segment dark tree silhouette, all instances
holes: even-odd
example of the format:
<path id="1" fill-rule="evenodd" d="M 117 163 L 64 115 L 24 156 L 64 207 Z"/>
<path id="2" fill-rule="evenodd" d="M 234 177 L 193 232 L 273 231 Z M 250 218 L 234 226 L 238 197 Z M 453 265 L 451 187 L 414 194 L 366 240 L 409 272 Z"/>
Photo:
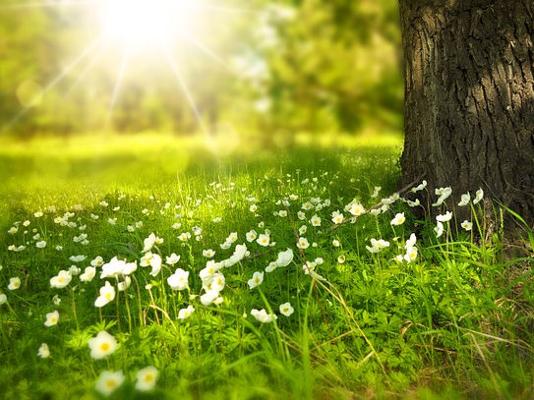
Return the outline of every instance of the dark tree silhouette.
<path id="1" fill-rule="evenodd" d="M 489 197 L 501 202 L 523 215 L 532 227 L 534 220 L 534 0 L 400 0 L 400 13 L 403 37 L 405 85 L 405 146 L 401 161 L 404 183 L 408 183 L 423 175 L 432 187 L 452 186 L 456 195 L 482 187 Z"/>

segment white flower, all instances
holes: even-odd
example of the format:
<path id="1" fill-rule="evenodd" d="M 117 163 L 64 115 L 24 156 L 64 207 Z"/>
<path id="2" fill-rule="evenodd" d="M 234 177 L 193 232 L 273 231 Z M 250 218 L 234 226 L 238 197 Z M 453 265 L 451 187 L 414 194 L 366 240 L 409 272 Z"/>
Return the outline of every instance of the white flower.
<path id="1" fill-rule="evenodd" d="M 367 250 L 372 253 L 378 253 L 384 249 L 390 246 L 389 242 L 382 239 L 377 240 L 373 238 L 371 240 L 370 238 L 371 246 L 372 247 L 366 246 Z"/>
<path id="2" fill-rule="evenodd" d="M 391 225 L 398 226 L 402 225 L 406 220 L 404 213 L 397 213 L 393 219 L 390 222 Z"/>
<path id="3" fill-rule="evenodd" d="M 6 304 L 7 302 L 7 297 L 4 293 L 0 293 L 0 305 Z"/>
<path id="4" fill-rule="evenodd" d="M 65 287 L 71 282 L 72 278 L 72 276 L 69 271 L 63 270 L 61 270 L 58 274 L 50 279 L 50 284 L 52 288 L 56 288 L 60 289 Z"/>
<path id="5" fill-rule="evenodd" d="M 140 262 L 140 266 L 142 267 L 146 267 L 150 266 L 152 269 L 149 275 L 154 276 L 154 277 L 158 275 L 161 269 L 162 264 L 162 260 L 160 256 L 149 251 L 141 258 Z"/>
<path id="6" fill-rule="evenodd" d="M 437 207 L 443 204 L 443 203 L 452 193 L 452 188 L 450 187 L 444 187 L 442 188 L 436 188 L 435 190 L 435 194 L 439 196 L 439 197 L 436 202 L 432 204 L 433 207 Z"/>
<path id="7" fill-rule="evenodd" d="M 180 291 L 188 288 L 189 286 L 188 280 L 189 276 L 189 272 L 184 270 L 180 268 L 178 268 L 172 275 L 167 278 L 167 282 L 171 288 L 171 289 Z"/>
<path id="8" fill-rule="evenodd" d="M 42 343 L 39 348 L 37 353 L 40 358 L 44 359 L 49 357 L 50 355 L 50 351 L 48 346 L 46 343 Z"/>
<path id="9" fill-rule="evenodd" d="M 298 248 L 303 250 L 307 249 L 310 245 L 308 240 L 306 238 L 300 237 L 297 242 L 297 246 Z"/>
<path id="10" fill-rule="evenodd" d="M 124 276 L 124 281 L 119 282 L 117 283 L 117 287 L 119 291 L 124 291 L 128 289 L 130 287 L 131 283 L 131 278 L 128 276 Z"/>
<path id="11" fill-rule="evenodd" d="M 262 284 L 264 276 L 264 274 L 265 273 L 256 271 L 254 273 L 252 278 L 248 280 L 248 285 L 250 289 L 253 289 L 258 286 Z"/>
<path id="12" fill-rule="evenodd" d="M 110 396 L 115 390 L 121 386 L 124 381 L 124 375 L 122 371 L 108 371 L 106 370 L 101 373 L 96 383 L 95 388 L 98 392 L 105 396 Z"/>
<path id="13" fill-rule="evenodd" d="M 106 281 L 104 286 L 100 288 L 99 292 L 99 296 L 95 301 L 94 305 L 96 306 L 94 307 L 100 308 L 104 306 L 110 302 L 114 300 L 116 294 L 115 289 L 108 281 Z"/>
<path id="14" fill-rule="evenodd" d="M 278 216 L 283 218 L 286 217 L 287 217 L 287 210 L 281 210 L 278 212 Z"/>
<path id="15" fill-rule="evenodd" d="M 40 249 L 42 249 L 46 247 L 47 243 L 47 242 L 43 240 L 41 241 L 36 242 L 36 247 Z"/>
<path id="16" fill-rule="evenodd" d="M 191 237 L 191 233 L 189 232 L 182 232 L 178 237 L 179 240 L 183 242 L 184 242 L 190 239 Z"/>
<path id="17" fill-rule="evenodd" d="M 406 242 L 405 244 L 405 248 L 407 249 L 411 247 L 414 247 L 417 241 L 416 235 L 413 233 L 412 233 L 409 238 Z"/>
<path id="18" fill-rule="evenodd" d="M 215 290 L 211 290 L 200 296 L 201 305 L 202 304 L 205 306 L 207 306 L 214 302 L 219 296 L 219 291 Z"/>
<path id="19" fill-rule="evenodd" d="M 54 305 L 59 305 L 61 303 L 61 299 L 57 294 L 53 296 L 52 301 Z"/>
<path id="20" fill-rule="evenodd" d="M 94 359 L 102 359 L 107 357 L 113 353 L 118 347 L 116 339 L 106 331 L 100 331 L 96 336 L 92 338 L 88 341 L 88 345 L 91 351 L 91 357 Z"/>
<path id="21" fill-rule="evenodd" d="M 448 222 L 451 220 L 453 215 L 452 212 L 448 211 L 445 214 L 439 215 L 436 216 L 436 220 L 440 222 Z"/>
<path id="22" fill-rule="evenodd" d="M 76 263 L 83 262 L 87 257 L 84 255 L 75 255 L 77 256 L 73 256 L 69 257 L 69 260 Z"/>
<path id="23" fill-rule="evenodd" d="M 468 205 L 470 201 L 470 193 L 468 192 L 466 193 L 461 195 L 461 200 L 458 204 L 458 206 L 462 207 Z"/>
<path id="24" fill-rule="evenodd" d="M 277 266 L 281 267 L 285 267 L 289 265 L 292 261 L 294 257 L 294 253 L 293 253 L 292 249 L 289 248 L 285 251 L 279 252 L 276 262 Z"/>
<path id="25" fill-rule="evenodd" d="M 306 216 L 304 212 L 302 211 L 298 211 L 297 214 L 298 219 L 301 220 L 305 220 L 306 218 Z"/>
<path id="26" fill-rule="evenodd" d="M 7 287 L 10 290 L 16 290 L 20 288 L 21 284 L 21 279 L 18 277 L 12 277 L 11 279 L 10 277 L 9 283 Z"/>
<path id="27" fill-rule="evenodd" d="M 421 200 L 417 199 L 414 201 L 408 200 L 410 199 L 405 199 L 405 200 L 409 207 L 416 207 L 420 205 L 420 201 Z"/>
<path id="28" fill-rule="evenodd" d="M 256 204 L 252 204 L 251 206 L 250 204 L 249 210 L 250 212 L 255 213 L 256 212 L 258 208 Z"/>
<path id="29" fill-rule="evenodd" d="M 267 234 L 260 234 L 257 240 L 257 243 L 261 246 L 265 247 L 269 246 L 270 242 L 270 236 Z"/>
<path id="30" fill-rule="evenodd" d="M 10 234 L 13 235 L 17 233 L 18 232 L 18 228 L 14 226 L 12 227 L 8 230 L 9 235 Z"/>
<path id="31" fill-rule="evenodd" d="M 181 257 L 178 255 L 174 253 L 170 254 L 172 255 L 166 257 L 166 264 L 172 266 L 179 262 L 179 261 Z"/>
<path id="32" fill-rule="evenodd" d="M 473 201 L 474 206 L 475 205 L 479 203 L 483 198 L 484 196 L 484 192 L 482 188 L 478 189 L 480 190 L 477 190 L 475 198 Z"/>
<path id="33" fill-rule="evenodd" d="M 471 231 L 472 229 L 472 222 L 468 221 L 469 220 L 465 220 L 461 223 L 461 227 L 465 230 L 467 231 Z"/>
<path id="34" fill-rule="evenodd" d="M 246 233 L 246 240 L 249 242 L 253 242 L 257 237 L 257 232 L 254 230 L 252 230 Z"/>
<path id="35" fill-rule="evenodd" d="M 153 366 L 149 366 L 142 369 L 137 372 L 136 377 L 136 383 L 135 388 L 140 391 L 151 391 L 155 387 L 159 374 L 158 370 Z"/>
<path id="36" fill-rule="evenodd" d="M 289 302 L 285 302 L 287 303 L 282 304 L 279 306 L 279 310 L 281 314 L 287 317 L 291 316 L 294 312 L 294 308 L 292 306 Z"/>
<path id="37" fill-rule="evenodd" d="M 413 246 L 414 247 L 407 247 L 406 252 L 406 253 L 404 256 L 404 260 L 409 263 L 415 261 L 417 257 L 418 253 L 418 251 L 417 247 Z"/>
<path id="38" fill-rule="evenodd" d="M 90 262 L 91 266 L 95 267 L 99 267 L 103 265 L 104 263 L 104 261 L 102 257 L 101 256 L 97 256 Z"/>
<path id="39" fill-rule="evenodd" d="M 88 282 L 92 281 L 96 274 L 96 268 L 91 266 L 90 267 L 86 267 L 84 271 L 85 272 L 80 275 L 80 281 L 84 282 Z"/>
<path id="40" fill-rule="evenodd" d="M 179 310 L 178 315 L 178 319 L 183 320 L 187 319 L 194 313 L 195 309 L 192 305 L 190 305 L 186 308 L 183 308 Z"/>
<path id="41" fill-rule="evenodd" d="M 210 249 L 205 249 L 207 250 L 203 250 L 202 255 L 207 258 L 213 258 L 215 255 L 216 254 L 214 250 Z"/>
<path id="42" fill-rule="evenodd" d="M 76 276 L 80 274 L 81 273 L 81 269 L 77 266 L 76 265 L 72 265 L 69 269 L 69 273 L 73 276 Z"/>
<path id="43" fill-rule="evenodd" d="M 269 323 L 276 319 L 276 316 L 272 314 L 268 314 L 265 309 L 258 310 L 256 309 L 252 309 L 250 313 L 255 319 L 262 323 Z"/>
<path id="44" fill-rule="evenodd" d="M 317 215 L 315 213 L 315 215 L 311 217 L 310 222 L 312 225 L 312 226 L 316 227 L 321 226 L 321 218 Z"/>
<path id="45" fill-rule="evenodd" d="M 362 204 L 357 202 L 354 202 L 349 205 L 348 210 L 349 213 L 356 217 L 363 215 L 366 211 Z"/>
<path id="46" fill-rule="evenodd" d="M 153 248 L 154 245 L 158 244 L 162 244 L 164 240 L 163 239 L 158 237 L 153 233 L 152 233 L 145 239 L 144 240 L 144 244 L 143 253 L 145 253 L 149 251 Z"/>
<path id="47" fill-rule="evenodd" d="M 129 263 L 123 260 L 119 260 L 117 257 L 113 257 L 109 262 L 102 265 L 102 271 L 100 276 L 101 280 L 106 278 L 111 277 L 117 278 L 122 275 L 129 275 L 137 270 L 137 262 Z"/>
<path id="48" fill-rule="evenodd" d="M 338 256 L 337 262 L 340 264 L 344 264 L 346 260 L 346 257 L 343 255 L 339 255 L 341 256 Z"/>
<path id="49" fill-rule="evenodd" d="M 336 239 L 335 238 L 332 242 L 332 245 L 335 247 L 340 247 L 341 245 L 340 241 Z"/>
<path id="50" fill-rule="evenodd" d="M 444 231 L 444 226 L 442 222 L 438 221 L 436 227 L 434 229 L 437 238 L 441 237 Z"/>
<path id="51" fill-rule="evenodd" d="M 427 181 L 425 180 L 423 180 L 421 184 L 416 187 L 412 188 L 411 191 L 413 193 L 417 193 L 415 192 L 421 191 L 425 189 L 427 185 Z"/>
<path id="52" fill-rule="evenodd" d="M 335 224 L 339 224 L 343 223 L 344 219 L 344 215 L 337 210 L 332 213 L 332 222 Z"/>
<path id="53" fill-rule="evenodd" d="M 47 327 L 51 327 L 57 325 L 57 324 L 59 321 L 59 313 L 56 309 L 55 311 L 46 314 L 46 320 L 44 324 Z"/>

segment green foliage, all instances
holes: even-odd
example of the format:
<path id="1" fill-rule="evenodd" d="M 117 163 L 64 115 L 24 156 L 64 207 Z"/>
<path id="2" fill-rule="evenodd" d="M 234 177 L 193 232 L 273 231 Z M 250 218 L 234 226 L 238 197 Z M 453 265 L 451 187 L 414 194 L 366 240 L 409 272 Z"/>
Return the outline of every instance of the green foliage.
<path id="1" fill-rule="evenodd" d="M 224 154 L 209 151 L 204 143 L 167 137 L 125 136 L 119 139 L 87 137 L 67 142 L 52 138 L 20 143 L 3 142 L 0 148 L 0 194 L 4 200 L 0 225 L 0 285 L 9 302 L 0 306 L 0 356 L 6 366 L 0 373 L 0 393 L 3 398 L 95 398 L 94 382 L 104 369 L 124 371 L 126 382 L 113 394 L 114 398 L 392 398 L 410 396 L 417 398 L 528 398 L 532 377 L 533 285 L 531 247 L 522 243 L 527 253 L 510 258 L 504 251 L 505 238 L 482 231 L 454 232 L 452 221 L 441 238 L 435 237 L 433 223 L 415 218 L 405 203 L 396 200 L 386 212 L 376 216 L 366 213 L 353 223 L 333 224 L 331 212 L 343 208 L 355 198 L 368 210 L 395 190 L 399 145 L 375 147 L 363 141 L 349 146 L 324 149 L 302 146 L 272 154 L 250 144 Z M 100 310 L 93 306 L 103 280 L 82 283 L 76 275 L 65 289 L 51 289 L 49 278 L 74 263 L 68 257 L 80 254 L 89 256 L 78 266 L 85 267 L 97 254 L 107 261 L 115 256 L 132 261 L 140 258 L 144 239 L 152 232 L 165 239 L 153 250 L 165 257 L 175 252 L 182 257 L 175 267 L 164 266 L 159 276 L 149 276 L 149 268 L 139 267 L 129 288 Z M 230 232 L 238 232 L 239 244 L 252 227 L 259 232 L 269 228 L 275 248 L 246 242 L 252 255 L 227 270 L 223 304 L 204 306 L 189 294 L 202 294 L 199 273 L 207 263 L 201 251 L 210 247 L 217 251 L 216 260 L 225 259 L 233 250 L 220 247 Z M 117 339 L 120 347 L 106 360 L 90 359 L 88 340 L 104 329 Z M 295 258 L 289 266 L 265 274 L 264 282 L 252 291 L 246 283 L 254 271 L 261 271 L 285 248 L 294 248 Z M 136 370 L 152 364 L 162 373 L 154 391 L 145 395 L 135 389 Z M 172 292 L 165 280 L 177 266 L 190 271 L 190 291 Z M 413 231 L 417 234 L 418 255 L 413 262 L 397 262 L 392 259 L 405 251 L 405 242 Z M 306 221 L 297 219 L 303 203 L 318 196 L 332 205 L 306 212 Z M 253 308 L 278 313 L 277 321 L 262 324 L 250 315 Z M 370 238 L 388 239 L 391 246 L 374 255 L 367 250 Z M 302 224 L 308 225 L 304 236 L 314 245 L 300 252 L 294 243 Z M 56 309 L 61 313 L 58 326 L 44 327 L 45 314 Z M 316 267 L 317 276 L 306 274 L 302 265 L 319 257 L 325 261 Z M 189 319 L 179 320 L 176 312 L 191 303 L 197 309 Z M 278 312 L 278 306 L 289 300 L 296 311 L 288 318 Z M 41 342 L 50 345 L 51 357 L 43 360 L 36 355 Z M 398 227 L 390 224 L 396 212 L 404 212 L 408 220 Z M 7 291 L 10 277 L 21 277 L 21 288 Z M 75 213 L 64 227 L 59 219 L 67 210 Z M 315 212 L 323 221 L 315 228 L 308 221 Z M 72 240 L 82 232 L 88 234 L 86 245 Z M 21 253 L 6 250 L 11 244 L 27 246 Z M 185 242 L 177 238 L 181 232 L 191 232 L 193 237 Z M 204 230 L 197 242 L 192 229 L 197 225 Z M 48 243 L 42 250 L 35 247 L 42 238 Z M 374 196 L 374 186 L 383 186 L 379 196 Z M 56 293 L 62 300 L 58 305 L 52 302 Z M 273 214 L 287 209 L 287 217 Z M 14 225 L 18 232 L 6 233 Z"/>

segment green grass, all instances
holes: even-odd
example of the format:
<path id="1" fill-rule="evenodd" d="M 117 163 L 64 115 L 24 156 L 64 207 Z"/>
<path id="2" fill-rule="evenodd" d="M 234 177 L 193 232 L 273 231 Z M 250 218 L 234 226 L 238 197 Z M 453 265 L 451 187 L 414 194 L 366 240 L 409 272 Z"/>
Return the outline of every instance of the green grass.
<path id="1" fill-rule="evenodd" d="M 255 143 L 226 138 L 215 143 L 161 136 L 99 136 L 0 143 L 0 266 L 0 292 L 7 295 L 7 303 L 0 306 L 0 397 L 8 399 L 99 399 L 94 383 L 103 370 L 122 370 L 126 378 L 113 398 L 225 399 L 480 398 L 530 398 L 533 388 L 533 307 L 532 252 L 512 257 L 502 249 L 507 243 L 499 232 L 487 236 L 479 206 L 472 206 L 475 234 L 449 227 L 441 238 L 435 238 L 433 221 L 418 221 L 404 202 L 398 200 L 379 216 L 364 214 L 353 223 L 333 224 L 331 212 L 343 209 L 355 198 L 369 209 L 396 190 L 400 141 L 394 137 L 377 140 L 370 139 L 323 141 L 321 147 L 302 139 L 289 149 L 265 150 Z M 103 281 L 98 276 L 84 284 L 76 275 L 65 289 L 50 288 L 49 278 L 74 264 L 69 256 L 86 255 L 87 259 L 77 264 L 83 271 L 97 255 L 108 261 L 113 257 L 140 262 L 144 239 L 152 232 L 165 240 L 152 251 L 165 257 L 174 252 L 182 257 L 174 267 L 164 266 L 156 277 L 149 275 L 150 268 L 139 267 L 132 277 L 132 285 L 100 310 L 93 305 Z M 222 304 L 203 306 L 195 295 L 203 294 L 199 272 L 207 265 L 201 251 L 212 248 L 218 261 L 228 258 L 238 244 L 245 243 L 251 255 L 223 272 L 226 279 Z M 92 360 L 87 341 L 104 329 L 116 338 L 120 347 L 105 360 Z M 255 271 L 261 271 L 287 247 L 294 251 L 293 263 L 266 274 L 262 285 L 250 290 L 247 282 Z M 153 392 L 141 393 L 134 388 L 136 371 L 149 365 L 156 366 L 161 374 Z M 189 291 L 172 291 L 165 279 L 178 267 L 190 272 Z M 418 255 L 413 263 L 393 261 L 412 232 L 416 232 Z M 269 229 L 273 248 L 247 242 L 245 234 L 253 228 L 260 234 Z M 260 323 L 249 314 L 253 308 L 274 312 L 279 318 L 271 323 Z M 370 238 L 389 240 L 390 246 L 376 255 L 367 250 Z M 303 272 L 303 264 L 319 257 L 325 261 L 315 268 L 320 277 Z M 178 320 L 177 311 L 191 303 L 196 310 L 188 320 Z M 59 310 L 59 324 L 48 328 L 43 325 L 47 313 Z M 306 220 L 298 220 L 298 210 L 309 201 L 323 205 L 305 212 Z M 277 306 L 289 301 L 296 311 L 288 318 L 280 314 Z M 401 227 L 389 224 L 396 212 L 406 212 L 407 220 Z M 295 244 L 299 235 L 318 245 L 300 251 Z M 40 343 L 47 343 L 52 355 L 44 360 L 36 356 Z M 228 250 L 220 247 L 232 231 L 239 237 Z M 11 277 L 19 277 L 22 285 L 16 291 L 7 289 Z M 319 228 L 309 222 L 314 213 L 323 219 Z M 73 238 L 86 233 L 88 244 L 76 243 Z M 8 251 L 9 245 L 27 246 L 22 252 Z M 192 238 L 182 242 L 177 236 L 190 231 Z M 196 241 L 193 227 L 202 227 L 202 235 Z M 383 187 L 378 197 L 371 197 L 375 186 Z M 46 240 L 46 248 L 35 248 L 40 240 Z M 59 305 L 52 301 L 56 294 L 62 299 Z M 273 215 L 283 209 L 288 216 Z M 307 224 L 307 232 L 297 232 Z M 17 233 L 7 233 L 15 225 Z M 68 210 L 70 217 L 60 221 Z"/>

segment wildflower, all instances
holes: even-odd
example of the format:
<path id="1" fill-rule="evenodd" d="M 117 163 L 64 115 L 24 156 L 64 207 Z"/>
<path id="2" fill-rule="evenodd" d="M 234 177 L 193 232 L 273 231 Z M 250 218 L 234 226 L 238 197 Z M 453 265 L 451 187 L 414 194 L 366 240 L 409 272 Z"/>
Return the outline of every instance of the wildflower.
<path id="1" fill-rule="evenodd" d="M 307 249 L 310 245 L 308 240 L 306 238 L 302 237 L 300 237 L 297 242 L 297 247 L 302 250 L 303 250 Z"/>
<path id="2" fill-rule="evenodd" d="M 427 181 L 425 180 L 423 180 L 421 184 L 411 189 L 412 194 L 413 193 L 416 193 L 425 189 L 427 185 Z"/>
<path id="3" fill-rule="evenodd" d="M 344 219 L 344 215 L 337 210 L 332 213 L 332 222 L 335 224 L 339 224 L 343 223 Z"/>
<path id="4" fill-rule="evenodd" d="M 404 213 L 397 213 L 393 219 L 390 222 L 391 225 L 398 226 L 402 225 L 406 220 Z"/>
<path id="5" fill-rule="evenodd" d="M 413 233 L 412 233 L 409 238 L 406 242 L 405 244 L 405 248 L 407 249 L 411 247 L 414 247 L 417 241 L 416 235 Z"/>
<path id="6" fill-rule="evenodd" d="M 159 375 L 159 371 L 153 366 L 149 366 L 142 369 L 137 372 L 136 377 L 137 378 L 135 388 L 140 391 L 151 391 L 156 384 Z"/>
<path id="7" fill-rule="evenodd" d="M 12 227 L 8 230 L 8 232 L 11 236 L 12 235 L 16 234 L 18 232 L 18 228 L 14 226 Z"/>
<path id="8" fill-rule="evenodd" d="M 403 258 L 404 258 L 405 261 L 409 263 L 415 261 L 417 257 L 418 253 L 418 251 L 417 247 L 413 246 L 409 247 L 407 247 L 406 252 Z"/>
<path id="9" fill-rule="evenodd" d="M 21 279 L 18 277 L 12 277 L 11 279 L 10 277 L 9 283 L 7 287 L 11 291 L 19 289 L 21 285 Z"/>
<path id="10" fill-rule="evenodd" d="M 270 240 L 270 236 L 267 234 L 260 234 L 257 240 L 257 243 L 261 246 L 265 247 L 269 246 Z"/>
<path id="11" fill-rule="evenodd" d="M 390 246 L 389 242 L 382 239 L 377 240 L 373 238 L 369 241 L 371 242 L 371 247 L 367 246 L 366 247 L 367 250 L 372 253 L 378 253 L 384 249 Z"/>
<path id="12" fill-rule="evenodd" d="M 303 235 L 306 234 L 307 230 L 307 226 L 305 225 L 303 225 L 299 228 L 298 233 L 299 231 L 299 235 Z"/>
<path id="13" fill-rule="evenodd" d="M 55 295 L 54 295 L 52 299 L 52 303 L 55 305 L 59 305 L 61 303 L 61 299 L 57 294 Z"/>
<path id="14" fill-rule="evenodd" d="M 71 282 L 72 278 L 72 276 L 69 271 L 63 270 L 61 270 L 58 274 L 50 279 L 50 284 L 52 288 L 56 288 L 60 289 L 65 287 Z"/>
<path id="15" fill-rule="evenodd" d="M 94 305 L 96 306 L 94 307 L 100 308 L 104 306 L 110 302 L 114 300 L 116 294 L 115 289 L 108 281 L 106 281 L 104 286 L 100 288 L 99 292 L 99 296 L 95 301 Z"/>
<path id="16" fill-rule="evenodd" d="M 256 231 L 254 230 L 252 230 L 246 233 L 246 239 L 248 242 L 252 242 L 256 240 L 257 236 L 258 236 Z"/>
<path id="17" fill-rule="evenodd" d="M 126 261 L 120 260 L 116 257 L 113 257 L 109 262 L 102 265 L 102 271 L 100 276 L 101 280 L 106 278 L 111 277 L 117 278 L 122 275 L 129 275 L 137 270 L 137 262 L 127 263 Z"/>
<path id="18" fill-rule="evenodd" d="M 484 196 L 484 192 L 482 188 L 480 188 L 476 193 L 474 201 L 473 199 L 473 204 L 475 205 L 479 203 L 483 198 Z"/>
<path id="19" fill-rule="evenodd" d="M 37 353 L 40 358 L 44 359 L 49 357 L 50 356 L 50 352 L 49 347 L 46 343 L 42 343 L 39 348 Z"/>
<path id="20" fill-rule="evenodd" d="M 340 247 L 341 245 L 340 241 L 336 239 L 335 238 L 332 242 L 332 245 L 335 247 Z"/>
<path id="21" fill-rule="evenodd" d="M 297 218 L 300 220 L 305 220 L 306 218 L 306 214 L 302 211 L 298 211 L 297 214 Z"/>
<path id="22" fill-rule="evenodd" d="M 248 285 L 250 289 L 253 289 L 258 286 L 263 282 L 264 274 L 263 272 L 254 272 L 253 276 L 252 278 L 248 280 Z"/>
<path id="23" fill-rule="evenodd" d="M 250 212 L 255 213 L 256 213 L 256 212 L 258 208 L 256 204 L 252 204 L 251 206 L 250 204 L 249 210 Z"/>
<path id="24" fill-rule="evenodd" d="M 172 255 L 166 257 L 166 264 L 172 266 L 179 262 L 179 261 L 181 257 L 178 255 L 174 253 L 170 254 Z"/>
<path id="25" fill-rule="evenodd" d="M 178 237 L 179 240 L 183 242 L 187 241 L 191 238 L 191 234 L 188 232 L 182 232 Z"/>
<path id="26" fill-rule="evenodd" d="M 47 242 L 43 240 L 41 241 L 36 242 L 36 247 L 40 249 L 42 249 L 46 247 L 47 243 Z"/>
<path id="27" fill-rule="evenodd" d="M 281 314 L 287 317 L 291 316 L 294 312 L 294 308 L 292 306 L 289 302 L 285 302 L 287 303 L 282 304 L 279 306 L 279 310 Z"/>
<path id="28" fill-rule="evenodd" d="M 128 289 L 130 287 L 131 283 L 131 278 L 128 276 L 124 276 L 123 281 L 117 283 L 117 287 L 119 291 L 124 291 Z"/>
<path id="29" fill-rule="evenodd" d="M 106 331 L 100 331 L 96 336 L 92 338 L 88 341 L 88 345 L 91 351 L 91 357 L 94 359 L 102 359 L 107 357 L 113 353 L 117 349 L 118 345 L 116 339 Z"/>
<path id="30" fill-rule="evenodd" d="M 84 282 L 88 282 L 92 281 L 96 274 L 96 268 L 91 266 L 90 267 L 86 267 L 84 271 L 85 272 L 80 275 L 80 281 Z"/>
<path id="31" fill-rule="evenodd" d="M 164 241 L 163 239 L 158 237 L 153 233 L 152 233 L 145 239 L 144 240 L 144 244 L 143 253 L 145 253 L 149 251 L 153 248 L 153 246 L 158 244 L 162 244 Z"/>
<path id="32" fill-rule="evenodd" d="M 75 263 L 79 263 L 84 261 L 87 257 L 84 255 L 75 255 L 77 256 L 73 256 L 69 257 L 69 260 Z"/>
<path id="33" fill-rule="evenodd" d="M 421 200 L 417 199 L 414 201 L 408 200 L 410 199 L 405 199 L 405 200 L 409 207 L 414 208 L 412 207 L 416 207 L 420 205 L 420 201 Z"/>
<path id="34" fill-rule="evenodd" d="M 315 213 L 315 215 L 311 217 L 310 222 L 312 225 L 312 226 L 316 227 L 321 226 L 321 218 L 317 215 Z"/>
<path id="35" fill-rule="evenodd" d="M 75 265 L 73 265 L 69 268 L 69 272 L 72 276 L 76 276 L 80 274 L 81 270 L 80 268 Z"/>
<path id="36" fill-rule="evenodd" d="M 47 327 L 51 327 L 57 325 L 57 324 L 59 321 L 59 313 L 56 309 L 55 311 L 46 314 L 46 320 L 44 324 Z"/>
<path id="37" fill-rule="evenodd" d="M 202 305 L 207 306 L 214 302 L 217 297 L 219 297 L 219 291 L 215 290 L 212 290 L 208 291 L 199 297 Z"/>
<path id="38" fill-rule="evenodd" d="M 440 222 L 449 222 L 452 218 L 453 215 L 452 212 L 448 211 L 444 214 L 436 216 L 436 220 Z"/>
<path id="39" fill-rule="evenodd" d="M 375 186 L 372 195 L 371 193 L 371 198 L 375 198 L 378 197 L 379 194 L 382 188 L 382 187 L 379 186 Z"/>
<path id="40" fill-rule="evenodd" d="M 178 268 L 172 275 L 167 278 L 167 282 L 171 288 L 171 289 L 180 291 L 188 288 L 189 287 L 188 280 L 189 276 L 189 272 L 184 270 L 180 268 Z"/>
<path id="41" fill-rule="evenodd" d="M 207 258 L 213 258 L 215 256 L 216 252 L 214 250 L 210 249 L 205 249 L 207 250 L 203 250 L 202 255 Z"/>
<path id="42" fill-rule="evenodd" d="M 278 216 L 283 218 L 287 217 L 287 211 L 285 210 L 281 210 L 278 212 Z"/>
<path id="43" fill-rule="evenodd" d="M 472 229 L 472 222 L 468 221 L 469 220 L 465 220 L 461 223 L 461 227 L 466 231 L 471 231 Z"/>
<path id="44" fill-rule="evenodd" d="M 362 204 L 357 202 L 354 202 L 349 205 L 348 212 L 355 217 L 357 217 L 363 215 L 366 211 Z"/>
<path id="45" fill-rule="evenodd" d="M 441 237 L 444 231 L 444 226 L 442 222 L 438 221 L 437 220 L 437 224 L 435 228 L 434 229 L 437 238 Z"/>
<path id="46" fill-rule="evenodd" d="M 439 196 L 439 197 L 436 202 L 432 204 L 433 207 L 437 207 L 443 204 L 443 203 L 452 193 L 452 188 L 450 187 L 444 187 L 442 188 L 436 188 L 435 190 L 435 194 Z"/>
<path id="47" fill-rule="evenodd" d="M 7 297 L 4 293 L 0 293 L 0 305 L 6 304 L 7 302 Z"/>
<path id="48" fill-rule="evenodd" d="M 96 383 L 95 388 L 98 392 L 105 396 L 110 396 L 115 390 L 121 386 L 124 381 L 124 375 L 122 371 L 108 371 L 106 370 L 101 373 Z"/>
<path id="49" fill-rule="evenodd" d="M 183 308 L 179 310 L 178 315 L 178 319 L 183 320 L 187 319 L 194 313 L 195 309 L 192 305 L 190 305 L 186 308 Z"/>
<path id="50" fill-rule="evenodd" d="M 150 266 L 152 269 L 149 275 L 154 276 L 154 277 L 158 275 L 161 269 L 162 264 L 162 260 L 160 256 L 149 251 L 149 252 L 145 253 L 143 257 L 141 258 L 140 262 L 140 266 L 142 267 L 146 267 Z"/>
<path id="51" fill-rule="evenodd" d="M 462 207 L 468 205 L 470 201 L 470 193 L 468 192 L 466 193 L 461 195 L 461 200 L 458 204 L 458 206 Z"/>
<path id="52" fill-rule="evenodd" d="M 262 323 L 269 323 L 276 319 L 276 316 L 272 314 L 268 314 L 266 310 L 264 309 L 259 310 L 255 309 L 252 309 L 250 313 L 255 319 Z"/>
<path id="53" fill-rule="evenodd" d="M 344 264 L 346 260 L 346 257 L 344 255 L 340 255 L 337 260 L 338 263 L 340 264 Z"/>
<path id="54" fill-rule="evenodd" d="M 102 257 L 101 256 L 97 256 L 90 262 L 91 266 L 95 267 L 99 267 L 103 265 L 104 263 L 104 261 Z"/>

